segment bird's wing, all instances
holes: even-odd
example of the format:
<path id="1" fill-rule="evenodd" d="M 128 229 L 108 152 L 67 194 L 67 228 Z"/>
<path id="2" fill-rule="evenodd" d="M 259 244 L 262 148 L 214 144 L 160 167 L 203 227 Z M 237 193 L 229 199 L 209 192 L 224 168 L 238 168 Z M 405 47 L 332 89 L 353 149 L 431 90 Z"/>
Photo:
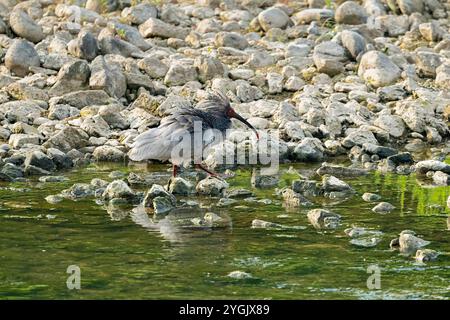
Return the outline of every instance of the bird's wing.
<path id="1" fill-rule="evenodd" d="M 162 119 L 159 127 L 151 129 L 137 136 L 129 153 L 130 159 L 134 161 L 140 161 L 148 159 L 153 159 L 165 161 L 171 159 L 171 153 L 174 147 L 181 142 L 186 135 L 191 135 L 195 129 L 204 130 L 210 126 L 202 117 L 202 112 L 192 109 L 183 109 L 167 117 Z"/>

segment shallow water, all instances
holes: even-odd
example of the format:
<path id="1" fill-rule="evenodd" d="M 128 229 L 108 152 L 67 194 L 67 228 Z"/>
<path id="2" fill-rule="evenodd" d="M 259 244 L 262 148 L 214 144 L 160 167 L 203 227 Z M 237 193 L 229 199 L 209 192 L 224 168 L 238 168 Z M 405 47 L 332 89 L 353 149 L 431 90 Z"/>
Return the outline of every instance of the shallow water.
<path id="1" fill-rule="evenodd" d="M 227 207 L 216 207 L 217 199 L 191 197 L 178 199 L 197 200 L 201 207 L 182 209 L 156 221 L 141 209 L 109 213 L 92 198 L 75 201 L 66 200 L 56 204 L 48 204 L 44 199 L 47 195 L 55 194 L 77 182 L 88 182 L 95 177 L 113 180 L 107 176 L 113 170 L 128 172 L 162 172 L 161 181 L 165 182 L 169 174 L 167 166 L 134 167 L 106 164 L 99 164 L 63 173 L 70 181 L 53 183 L 0 183 L 0 299 L 56 299 L 107 299 L 112 298 L 135 299 L 183 298 L 188 299 L 321 299 L 450 299 L 450 246 L 447 220 L 449 213 L 445 206 L 450 187 L 429 187 L 413 175 L 409 176 L 370 174 L 370 176 L 344 179 L 359 193 L 346 201 L 316 199 L 315 207 L 324 207 L 342 215 L 342 224 L 334 231 L 322 231 L 314 229 L 305 215 L 310 208 L 286 210 L 273 190 L 258 190 L 250 188 L 250 170 L 239 170 L 234 178 L 228 180 L 231 186 L 251 189 L 258 199 L 271 199 L 271 204 L 241 200 Z M 390 249 L 389 242 L 401 231 L 409 228 L 431 243 L 428 248 L 442 252 L 437 261 L 421 264 Z M 375 248 L 362 248 L 351 245 L 343 230 L 353 225 L 383 231 L 383 239 Z M 179 218 L 201 216 L 208 211 L 230 216 L 230 227 L 212 229 L 186 226 Z M 382 195 L 382 200 L 392 203 L 397 209 L 387 214 L 376 214 L 370 210 L 375 204 L 362 201 L 360 196 L 365 192 L 373 192 Z M 69 290 L 66 285 L 68 265 L 78 265 L 81 270 L 81 290 Z M 368 290 L 366 283 L 368 277 L 367 268 L 374 263 L 381 268 L 381 290 Z M 252 219 L 261 219 L 288 226 L 282 229 L 261 229 L 251 228 Z M 246 279 L 233 279 L 227 274 L 237 270 L 249 273 L 253 277 Z M 295 175 L 286 173 L 286 166 L 278 187 L 288 186 Z M 296 164 L 295 168 L 303 174 L 309 174 L 316 166 Z"/>

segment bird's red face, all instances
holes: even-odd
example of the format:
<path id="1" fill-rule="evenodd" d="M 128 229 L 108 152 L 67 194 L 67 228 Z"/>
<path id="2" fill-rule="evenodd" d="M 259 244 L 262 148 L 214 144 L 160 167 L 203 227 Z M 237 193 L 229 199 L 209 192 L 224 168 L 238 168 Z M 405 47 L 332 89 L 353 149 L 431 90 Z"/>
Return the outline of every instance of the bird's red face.
<path id="1" fill-rule="evenodd" d="M 232 118 L 234 118 L 240 121 L 255 132 L 257 139 L 259 139 L 259 135 L 257 131 L 250 123 L 237 113 L 236 112 L 233 108 L 229 107 L 226 112 L 226 116 L 231 119 Z"/>

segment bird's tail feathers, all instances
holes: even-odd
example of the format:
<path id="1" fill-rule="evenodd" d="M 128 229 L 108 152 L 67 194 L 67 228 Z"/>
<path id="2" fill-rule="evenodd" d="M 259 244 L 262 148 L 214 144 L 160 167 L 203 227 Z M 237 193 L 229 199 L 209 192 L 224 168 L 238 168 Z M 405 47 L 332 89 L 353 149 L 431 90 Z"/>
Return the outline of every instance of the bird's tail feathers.
<path id="1" fill-rule="evenodd" d="M 154 128 L 137 136 L 133 144 L 131 149 L 128 154 L 129 158 L 134 161 L 140 161 L 148 159 L 164 160 L 168 160 L 170 157 L 170 148 L 168 143 L 162 139 L 161 134 L 161 130 L 158 128 Z"/>

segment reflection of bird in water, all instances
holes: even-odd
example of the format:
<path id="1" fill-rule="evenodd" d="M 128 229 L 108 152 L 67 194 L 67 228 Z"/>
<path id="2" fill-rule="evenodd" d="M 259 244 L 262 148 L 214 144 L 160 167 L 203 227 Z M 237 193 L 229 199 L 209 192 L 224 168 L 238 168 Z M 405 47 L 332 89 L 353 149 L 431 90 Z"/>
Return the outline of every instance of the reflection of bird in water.
<path id="1" fill-rule="evenodd" d="M 198 153 L 202 155 L 205 148 L 219 142 L 214 138 L 214 134 L 217 130 L 223 134 L 231 127 L 231 119 L 234 118 L 242 122 L 256 133 L 256 135 L 259 139 L 256 129 L 237 113 L 230 105 L 229 99 L 222 93 L 217 92 L 209 94 L 207 98 L 199 103 L 196 108 L 184 107 L 179 109 L 169 116 L 162 119 L 159 127 L 151 129 L 139 135 L 135 140 L 129 153 L 129 158 L 134 161 L 139 161 L 151 159 L 163 161 L 170 160 L 173 165 L 173 176 L 176 176 L 179 167 L 189 165 L 193 160 L 196 167 L 201 169 L 212 175 L 217 175 L 203 167 L 201 163 L 201 159 L 193 159 L 194 155 Z M 180 157 L 174 157 L 174 152 L 180 145 L 183 139 L 186 135 L 193 144 L 189 144 L 190 152 L 185 153 Z M 196 122 L 200 124 L 202 142 L 201 140 L 199 146 L 203 150 L 195 150 L 194 147 L 198 146 L 198 141 L 192 141 L 196 138 L 194 130 Z"/>
<path id="2" fill-rule="evenodd" d="M 149 230 L 158 231 L 164 239 L 173 242 L 178 242 L 182 240 L 179 237 L 180 231 L 167 217 L 156 222 L 148 216 L 148 214 L 143 206 L 138 206 L 132 210 L 131 215 L 132 220 L 137 224 Z"/>
<path id="3" fill-rule="evenodd" d="M 205 230 L 212 231 L 213 229 L 218 230 L 231 230 L 232 226 L 232 221 L 230 216 L 225 213 L 218 214 L 211 212 L 202 213 L 202 210 L 193 210 L 189 207 L 178 208 L 166 216 L 159 218 L 150 218 L 144 206 L 141 205 L 134 208 L 130 214 L 132 221 L 146 229 L 153 232 L 157 232 L 161 235 L 163 239 L 172 242 L 184 242 L 194 235 L 186 230 Z"/>

